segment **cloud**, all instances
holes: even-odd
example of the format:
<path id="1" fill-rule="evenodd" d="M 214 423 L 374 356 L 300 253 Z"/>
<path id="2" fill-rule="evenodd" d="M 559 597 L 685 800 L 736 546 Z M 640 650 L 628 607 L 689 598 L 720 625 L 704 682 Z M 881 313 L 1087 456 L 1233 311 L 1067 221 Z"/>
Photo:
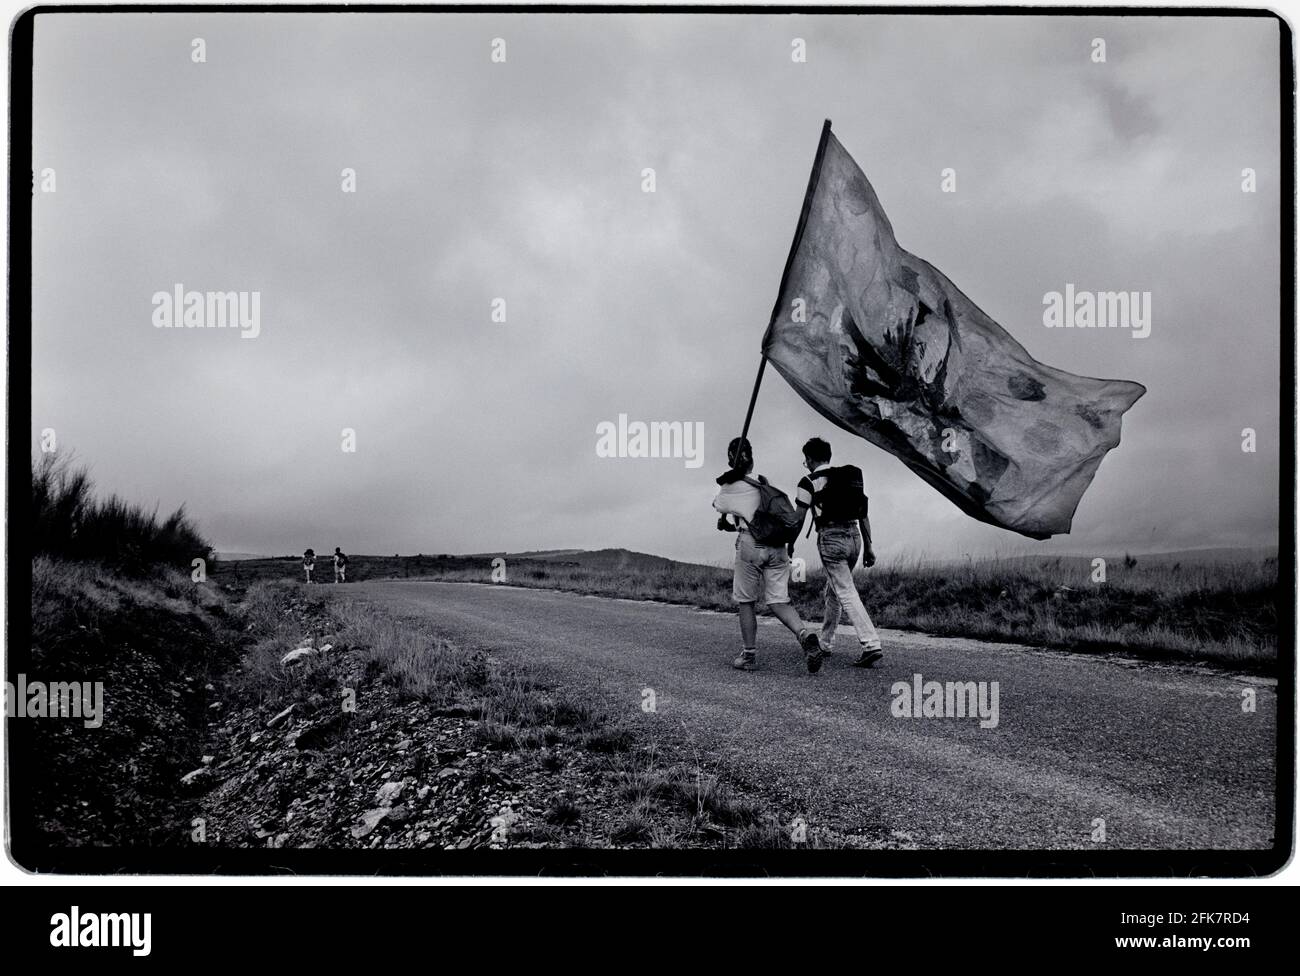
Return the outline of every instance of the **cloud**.
<path id="1" fill-rule="evenodd" d="M 1078 511 L 1075 534 L 1043 548 L 1262 544 L 1277 532 L 1280 173 L 1276 25 L 1264 19 L 928 17 L 65 14 L 37 18 L 34 164 L 58 169 L 58 194 L 35 199 L 33 437 L 46 425 L 92 462 L 104 487 L 190 509 L 224 549 L 280 553 L 336 544 L 355 552 L 442 552 L 617 545 L 693 559 L 727 558 L 708 505 L 727 440 L 738 432 L 823 116 L 873 180 L 902 244 L 938 266 L 1043 361 L 1078 373 L 1138 379 L 1149 387 Z M 793 488 L 802 440 L 829 432 L 839 456 L 866 469 L 885 552 L 1004 551 L 1023 541 L 966 518 L 889 456 L 828 426 L 769 371 L 755 417 L 759 468 Z M 1151 339 L 1042 329 L 1041 296 L 1064 285 L 1151 290 L 1156 309 Z M 261 290 L 263 335 L 164 333 L 149 327 L 149 295 L 178 281 L 195 288 Z M 618 417 L 704 423 L 706 464 L 595 457 L 596 424 Z M 1259 454 L 1240 453 L 1243 426 L 1259 429 Z M 1261 191 L 1241 194 L 1240 169 L 1256 168 Z M 958 194 L 939 193 L 940 170 L 958 170 Z M 206 37 L 208 63 L 189 62 L 191 37 Z M 1108 63 L 1089 62 L 1088 43 L 1107 37 Z M 806 38 L 809 62 L 790 61 L 791 37 Z M 357 430 L 357 454 L 339 451 L 341 428 Z M 358 193 L 339 192 L 342 168 L 356 169 Z M 490 40 L 507 39 L 507 63 L 489 61 Z M 492 299 L 506 299 L 507 322 L 490 321 Z M 656 193 L 641 192 L 643 169 L 656 170 Z"/>

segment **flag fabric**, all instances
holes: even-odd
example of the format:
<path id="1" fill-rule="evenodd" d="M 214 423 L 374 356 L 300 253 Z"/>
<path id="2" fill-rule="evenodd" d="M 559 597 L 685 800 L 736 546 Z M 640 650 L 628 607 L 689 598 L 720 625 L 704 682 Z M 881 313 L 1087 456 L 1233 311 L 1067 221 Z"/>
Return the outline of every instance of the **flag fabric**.
<path id="1" fill-rule="evenodd" d="M 1035 539 L 1068 532 L 1076 508 L 1105 454 L 1120 443 L 1121 416 L 1146 390 L 1140 383 L 1082 377 L 1041 364 L 932 265 L 901 248 L 870 183 L 825 123 L 797 232 L 762 349 L 767 359 L 809 404 L 832 422 L 890 452 L 969 515 Z"/>

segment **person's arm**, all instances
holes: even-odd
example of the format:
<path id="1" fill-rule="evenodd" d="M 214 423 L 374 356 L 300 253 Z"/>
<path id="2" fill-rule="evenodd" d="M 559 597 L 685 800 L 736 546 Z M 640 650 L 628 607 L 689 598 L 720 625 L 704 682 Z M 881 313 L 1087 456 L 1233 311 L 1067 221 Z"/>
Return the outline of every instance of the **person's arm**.
<path id="1" fill-rule="evenodd" d="M 863 566 L 870 567 L 875 564 L 876 558 L 872 546 L 872 541 L 870 524 L 868 515 L 864 513 L 859 520 L 859 527 L 862 535 L 863 543 Z"/>
<path id="2" fill-rule="evenodd" d="M 798 517 L 798 524 L 795 534 L 796 539 L 802 534 L 806 518 L 812 503 L 812 488 L 811 481 L 806 477 L 800 479 L 797 485 L 796 498 L 796 513 Z M 793 556 L 795 545 L 793 541 L 787 545 L 788 555 Z"/>
<path id="3" fill-rule="evenodd" d="M 800 502 L 796 504 L 796 513 L 798 517 L 798 523 L 794 534 L 796 539 L 802 534 L 808 510 L 807 505 Z M 796 542 L 792 541 L 787 546 L 788 555 L 793 556 L 795 548 Z"/>
<path id="4" fill-rule="evenodd" d="M 721 488 L 715 495 L 713 503 L 714 509 L 721 513 L 718 518 L 716 526 L 719 531 L 732 532 L 738 531 L 737 527 L 734 523 L 734 519 L 725 503 L 719 504 L 722 501 L 723 491 Z"/>

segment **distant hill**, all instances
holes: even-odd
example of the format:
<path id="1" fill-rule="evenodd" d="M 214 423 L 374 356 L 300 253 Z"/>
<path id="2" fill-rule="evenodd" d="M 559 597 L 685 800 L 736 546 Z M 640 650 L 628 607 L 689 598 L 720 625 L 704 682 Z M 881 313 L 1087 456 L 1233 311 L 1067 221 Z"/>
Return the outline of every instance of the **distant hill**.
<path id="1" fill-rule="evenodd" d="M 636 552 L 620 548 L 610 548 L 597 550 L 567 549 L 487 554 L 493 556 L 502 556 L 508 560 L 544 561 L 552 564 L 574 566 L 598 570 L 624 570 L 638 572 L 662 571 L 677 566 L 698 564 L 685 563 L 665 557 Z"/>
<path id="2" fill-rule="evenodd" d="M 503 557 L 512 573 L 522 570 L 537 580 L 549 574 L 572 572 L 617 574 L 629 577 L 645 577 L 677 570 L 715 572 L 716 568 L 618 548 L 591 551 L 579 549 L 538 550 L 514 553 L 497 551 L 463 555 L 422 553 L 402 556 L 350 554 L 348 576 L 351 581 L 378 578 L 401 578 L 463 574 L 470 578 L 487 575 L 491 570 L 491 561 Z M 297 577 L 301 573 L 299 556 L 262 556 L 240 553 L 219 553 L 218 564 L 226 564 L 240 579 Z M 333 578 L 330 557 L 328 553 L 317 556 L 317 579 Z"/>

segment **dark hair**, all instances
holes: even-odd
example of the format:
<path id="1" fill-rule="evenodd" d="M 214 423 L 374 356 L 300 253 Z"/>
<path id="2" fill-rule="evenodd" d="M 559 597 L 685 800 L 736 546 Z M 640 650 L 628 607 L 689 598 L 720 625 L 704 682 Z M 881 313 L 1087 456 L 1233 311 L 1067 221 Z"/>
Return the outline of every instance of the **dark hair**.
<path id="1" fill-rule="evenodd" d="M 738 437 L 733 439 L 728 446 L 728 463 L 734 468 L 745 466 L 752 467 L 753 461 L 752 445 L 747 438 Z"/>
<path id="2" fill-rule="evenodd" d="M 737 437 L 728 444 L 728 462 L 731 468 L 716 479 L 717 483 L 721 485 L 733 483 L 740 480 L 750 473 L 753 467 L 753 457 L 752 446 L 747 438 Z"/>
<path id="3" fill-rule="evenodd" d="M 803 446 L 803 453 L 809 460 L 819 463 L 825 463 L 831 460 L 832 454 L 830 445 L 824 440 L 818 437 L 812 437 Z"/>

